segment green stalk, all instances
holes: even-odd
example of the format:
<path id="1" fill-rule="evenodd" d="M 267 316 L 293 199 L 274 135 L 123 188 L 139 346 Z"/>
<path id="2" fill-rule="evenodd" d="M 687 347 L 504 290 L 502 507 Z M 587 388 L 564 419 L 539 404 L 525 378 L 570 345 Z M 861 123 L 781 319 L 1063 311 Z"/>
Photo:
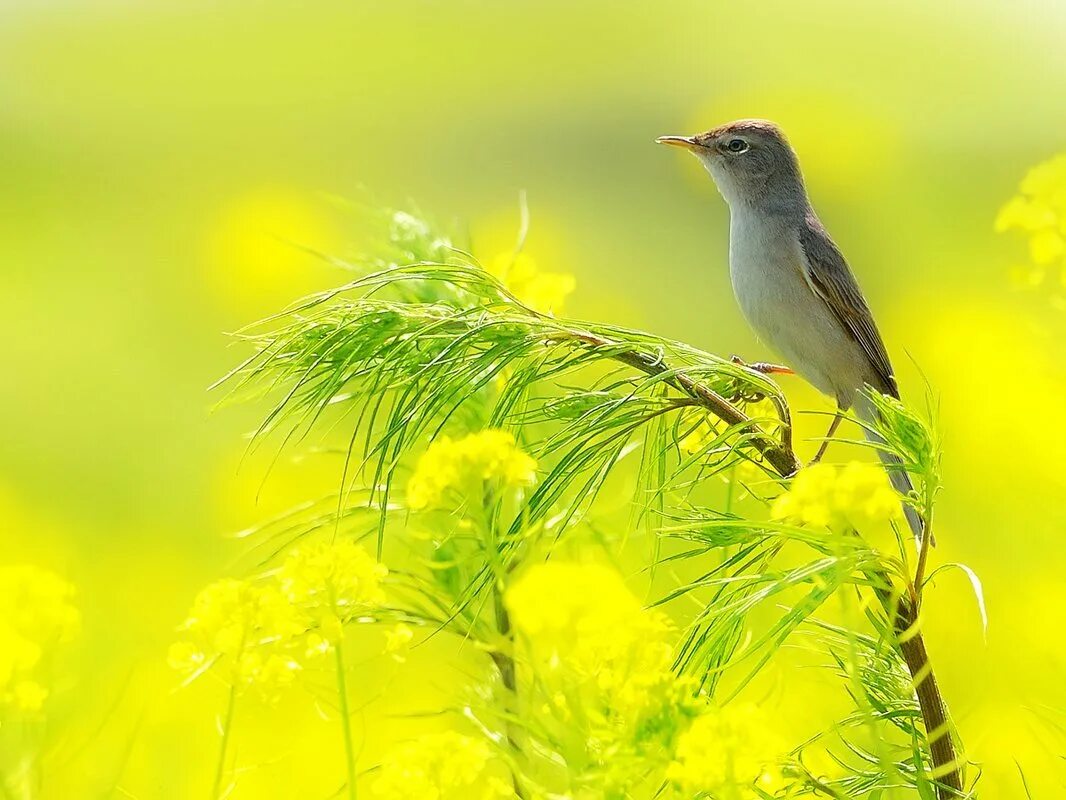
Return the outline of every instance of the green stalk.
<path id="1" fill-rule="evenodd" d="M 509 717 L 517 713 L 518 697 L 516 667 L 513 655 L 514 637 L 501 589 L 501 578 L 495 565 L 493 565 L 494 576 L 492 589 L 493 617 L 497 634 L 504 640 L 506 651 L 497 650 L 490 653 L 501 679 L 505 693 L 502 711 L 509 718 L 503 723 L 508 744 L 514 756 L 521 757 L 523 752 L 513 721 Z M 497 522 L 500 507 L 492 488 L 486 484 L 483 491 L 482 522 L 487 539 L 493 553 L 498 553 L 500 544 Z M 512 768 L 511 777 L 515 795 L 520 800 L 526 800 L 527 796 L 516 769 Z"/>
<path id="2" fill-rule="evenodd" d="M 339 703 L 346 758 L 348 793 L 349 800 L 356 800 L 356 759 L 353 745 L 347 687 L 345 664 L 342 641 L 343 641 L 343 633 L 334 646 Z"/>
<path id="3" fill-rule="evenodd" d="M 220 750 L 211 796 L 213 800 L 221 800 L 226 759 L 235 710 L 237 689 L 235 681 L 230 683 L 226 710 L 222 726 Z"/>

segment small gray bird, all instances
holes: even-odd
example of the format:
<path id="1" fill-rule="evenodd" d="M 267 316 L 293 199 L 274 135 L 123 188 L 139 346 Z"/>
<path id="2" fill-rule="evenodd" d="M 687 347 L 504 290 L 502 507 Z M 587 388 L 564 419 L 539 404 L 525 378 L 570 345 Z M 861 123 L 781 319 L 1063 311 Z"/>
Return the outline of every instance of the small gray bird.
<path id="1" fill-rule="evenodd" d="M 778 126 L 765 120 L 739 120 L 694 136 L 662 136 L 656 142 L 689 149 L 709 172 L 730 209 L 729 267 L 734 293 L 746 319 L 761 339 L 778 352 L 799 375 L 837 402 L 838 411 L 814 460 L 820 458 L 847 410 L 854 405 L 859 418 L 870 424 L 876 417 L 876 408 L 860 391 L 867 385 L 884 394 L 900 397 L 889 358 L 869 308 L 848 265 L 811 207 L 795 152 Z M 906 495 L 912 484 L 895 457 L 878 448 L 895 488 Z M 913 508 L 905 504 L 906 517 L 916 537 L 922 538 L 922 521 Z M 867 429 L 867 437 L 876 441 L 878 437 Z"/>

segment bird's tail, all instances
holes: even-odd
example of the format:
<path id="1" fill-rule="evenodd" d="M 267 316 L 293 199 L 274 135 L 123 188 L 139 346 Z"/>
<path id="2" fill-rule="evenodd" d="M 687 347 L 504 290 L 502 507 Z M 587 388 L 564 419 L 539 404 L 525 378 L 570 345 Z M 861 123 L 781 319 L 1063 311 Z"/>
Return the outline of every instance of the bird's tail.
<path id="1" fill-rule="evenodd" d="M 865 394 L 860 392 L 856 397 L 855 410 L 858 417 L 864 423 L 863 428 L 867 440 L 873 444 L 893 486 L 901 495 L 908 496 L 913 490 L 913 485 L 901 459 L 885 446 L 887 441 L 877 433 L 877 424 L 880 419 L 880 413 L 874 404 Z M 924 533 L 924 524 L 921 516 L 911 504 L 903 502 L 903 510 L 909 526 L 920 549 Z M 931 539 L 930 544 L 935 546 L 935 539 Z"/>

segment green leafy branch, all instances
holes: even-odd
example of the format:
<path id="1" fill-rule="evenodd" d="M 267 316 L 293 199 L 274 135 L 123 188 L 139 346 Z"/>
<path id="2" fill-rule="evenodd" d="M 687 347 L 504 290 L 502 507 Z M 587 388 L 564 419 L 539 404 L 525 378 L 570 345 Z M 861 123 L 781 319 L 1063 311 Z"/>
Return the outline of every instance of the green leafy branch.
<path id="1" fill-rule="evenodd" d="M 661 522 L 661 535 L 685 548 L 655 563 L 719 561 L 662 600 L 697 597 L 703 609 L 692 622 L 674 664 L 679 673 L 692 675 L 701 694 L 728 699 L 743 690 L 790 637 L 807 630 L 848 684 L 857 711 L 833 728 L 850 755 L 844 779 L 815 778 L 797 750 L 791 769 L 807 793 L 842 797 L 903 784 L 943 799 L 964 796 L 961 763 L 918 622 L 928 551 L 923 547 L 913 579 L 905 538 L 897 534 L 897 554 L 887 557 L 853 529 L 835 530 L 745 518 L 682 501 L 714 474 L 732 478 L 744 464 L 783 487 L 801 466 L 792 446 L 790 409 L 776 384 L 756 370 L 667 339 L 615 326 L 556 318 L 527 305 L 502 281 L 427 227 L 407 223 L 401 255 L 432 253 L 433 262 L 343 264 L 361 276 L 240 334 L 256 352 L 227 377 L 232 393 L 278 396 L 253 441 L 277 431 L 284 445 L 317 430 L 347 430 L 342 484 L 336 496 L 302 510 L 302 519 L 273 522 L 263 550 L 268 559 L 308 532 L 377 519 L 359 535 L 376 535 L 379 557 L 390 525 L 410 513 L 397 480 L 409 456 L 450 429 L 509 429 L 544 467 L 540 480 L 508 515 L 493 512 L 491 541 L 463 559 L 462 575 L 447 584 L 410 582 L 412 593 L 422 592 L 423 619 L 505 643 L 490 653 L 511 696 L 519 689 L 509 648 L 510 624 L 499 597 L 508 575 L 543 542 L 557 539 L 584 519 L 611 474 L 634 448 L 642 449 L 637 506 Z M 922 421 L 901 405 L 876 397 L 882 417 L 878 432 L 916 478 L 919 494 L 912 500 L 929 525 L 939 480 L 937 445 Z M 813 616 L 830 596 L 869 596 L 876 604 L 862 606 L 874 636 L 825 625 Z M 849 738 L 849 731 L 886 723 L 903 735 L 902 745 L 869 752 Z M 793 602 L 756 637 L 745 637 L 746 622 L 756 610 L 777 607 L 787 597 Z M 697 435 L 698 444 L 685 453 L 678 444 Z M 491 609 L 488 629 L 482 621 L 485 607 Z"/>

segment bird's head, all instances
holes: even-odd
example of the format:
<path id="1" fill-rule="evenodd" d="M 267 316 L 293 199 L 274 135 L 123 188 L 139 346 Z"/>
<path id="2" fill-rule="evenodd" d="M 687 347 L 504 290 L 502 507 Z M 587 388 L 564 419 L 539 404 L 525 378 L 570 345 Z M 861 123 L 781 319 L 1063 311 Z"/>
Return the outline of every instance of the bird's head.
<path id="1" fill-rule="evenodd" d="M 740 204 L 759 206 L 769 203 L 775 206 L 801 204 L 807 202 L 797 158 L 782 130 L 774 123 L 763 120 L 748 119 L 731 122 L 694 136 L 663 136 L 656 139 L 658 143 L 686 148 L 697 157 L 712 176 L 720 192 L 731 207 Z"/>

